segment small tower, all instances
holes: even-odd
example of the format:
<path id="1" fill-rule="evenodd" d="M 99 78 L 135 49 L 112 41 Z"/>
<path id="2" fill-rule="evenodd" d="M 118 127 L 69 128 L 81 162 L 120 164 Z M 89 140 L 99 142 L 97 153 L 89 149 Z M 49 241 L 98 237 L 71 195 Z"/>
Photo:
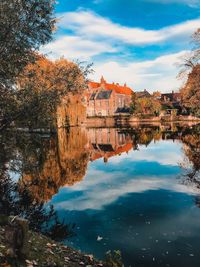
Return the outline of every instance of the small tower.
<path id="1" fill-rule="evenodd" d="M 100 82 L 101 84 L 105 84 L 106 82 L 103 76 L 102 75 Z"/>

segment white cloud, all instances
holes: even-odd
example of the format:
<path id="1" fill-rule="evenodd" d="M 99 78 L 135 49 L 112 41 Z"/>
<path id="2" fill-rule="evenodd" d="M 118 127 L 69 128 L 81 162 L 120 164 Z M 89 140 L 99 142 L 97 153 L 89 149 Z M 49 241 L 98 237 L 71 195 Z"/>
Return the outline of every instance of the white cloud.
<path id="1" fill-rule="evenodd" d="M 167 55 L 159 57 L 153 60 L 150 60 L 138 62 L 133 62 L 125 64 L 120 63 L 115 61 L 99 64 L 94 65 L 95 73 L 90 78 L 94 80 L 99 80 L 102 75 L 104 75 L 104 77 L 107 81 L 111 82 L 113 81 L 121 83 L 121 84 L 125 82 L 135 90 L 141 90 L 145 88 L 151 91 L 159 90 L 163 92 L 170 92 L 168 91 L 179 89 L 182 83 L 183 82 L 176 78 L 178 72 L 177 63 L 180 62 L 180 58 L 184 56 L 187 51 L 180 51 L 182 52 Z"/>
<path id="2" fill-rule="evenodd" d="M 64 56 L 69 59 L 74 59 L 89 60 L 92 56 L 106 52 L 115 52 L 116 50 L 110 45 L 105 43 L 88 40 L 77 36 L 63 36 L 59 38 L 58 38 L 54 41 L 50 43 L 43 47 L 42 52 L 44 53 L 48 53 L 50 58 L 56 59 L 62 56 Z"/>
<path id="3" fill-rule="evenodd" d="M 121 57 L 119 54 L 123 51 L 123 55 L 127 59 L 126 50 L 126 46 L 149 45 L 170 41 L 178 44 L 189 41 L 189 37 L 192 33 L 200 24 L 200 19 L 192 20 L 157 30 L 148 30 L 137 28 L 133 28 L 127 27 L 114 23 L 110 20 L 102 17 L 90 11 L 79 11 L 60 14 L 60 18 L 59 26 L 62 30 L 62 34 L 54 41 L 43 47 L 42 52 L 49 54 L 49 57 L 55 59 L 64 56 L 69 59 L 73 60 L 75 59 L 93 61 L 94 56 L 101 56 L 105 53 L 110 53 L 114 55 L 119 55 L 119 59 L 108 62 L 101 62 L 94 65 L 95 74 L 91 78 L 97 81 L 103 74 L 108 81 L 113 81 L 122 83 L 126 82 L 135 90 L 149 89 L 150 91 L 159 90 L 163 92 L 167 92 L 171 90 L 177 90 L 181 86 L 182 82 L 176 79 L 178 70 L 174 63 L 179 62 L 179 57 L 183 55 L 184 51 L 177 53 L 158 57 L 153 60 L 146 60 L 139 62 L 130 62 L 127 60 L 123 65 L 120 61 Z M 66 29 L 71 31 L 71 35 L 64 33 Z"/>
<path id="4" fill-rule="evenodd" d="M 122 25 L 115 23 L 108 19 L 100 16 L 90 11 L 79 11 L 77 12 L 69 12 L 61 14 L 61 19 L 59 25 L 62 29 L 70 29 L 74 31 L 77 35 L 95 39 L 105 38 L 108 42 L 109 41 L 117 40 L 121 42 L 133 45 L 137 45 L 144 44 L 144 45 L 164 42 L 169 39 L 189 36 L 199 27 L 200 23 L 200 19 L 189 20 L 179 24 L 167 27 L 157 30 L 147 30 L 140 28 L 122 26 Z"/>

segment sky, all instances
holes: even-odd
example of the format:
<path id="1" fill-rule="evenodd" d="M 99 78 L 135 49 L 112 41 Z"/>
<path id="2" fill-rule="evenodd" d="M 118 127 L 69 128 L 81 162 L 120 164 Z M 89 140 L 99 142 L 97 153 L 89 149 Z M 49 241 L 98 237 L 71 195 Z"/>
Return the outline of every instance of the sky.
<path id="1" fill-rule="evenodd" d="M 121 84 L 127 83 L 134 91 L 146 89 L 151 92 L 155 91 L 168 92 L 179 89 L 183 85 L 183 80 L 177 79 L 177 75 L 180 69 L 180 65 L 185 55 L 192 49 L 191 36 L 194 31 L 200 26 L 200 0 L 61 0 L 56 3 L 56 17 L 58 18 L 57 31 L 54 33 L 53 40 L 42 48 L 42 52 L 46 54 L 52 59 L 57 59 L 63 56 L 68 59 L 74 61 L 78 60 L 85 64 L 93 63 L 93 68 L 94 72 L 90 76 L 90 80 L 99 81 L 102 75 L 108 83 L 117 82 Z"/>

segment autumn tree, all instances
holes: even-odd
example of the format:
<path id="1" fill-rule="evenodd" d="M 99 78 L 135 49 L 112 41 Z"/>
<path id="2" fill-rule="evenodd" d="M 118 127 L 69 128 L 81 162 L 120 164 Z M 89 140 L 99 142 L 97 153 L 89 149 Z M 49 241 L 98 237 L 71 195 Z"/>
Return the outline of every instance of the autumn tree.
<path id="1" fill-rule="evenodd" d="M 55 21 L 53 13 L 54 9 L 54 0 L 31 0 L 27 1 L 23 0 L 0 0 L 0 29 L 1 27 L 0 36 L 0 129 L 2 129 L 12 121 L 11 118 L 16 115 L 18 103 L 16 93 L 16 79 L 26 65 L 31 62 L 35 61 L 36 52 L 40 46 L 45 44 L 51 40 L 51 35 L 55 25 Z"/>
<path id="2" fill-rule="evenodd" d="M 134 103 L 133 101 L 131 107 L 132 113 L 139 115 L 143 114 L 156 115 L 156 116 L 159 115 L 160 109 L 161 111 L 161 106 L 160 102 L 156 99 L 152 97 L 147 97 L 137 98 L 137 96 L 135 96 L 133 97 Z"/>
<path id="3" fill-rule="evenodd" d="M 85 70 L 77 64 L 70 62 L 63 58 L 59 59 L 54 62 L 43 56 L 38 55 L 37 61 L 33 64 L 29 64 L 23 71 L 17 79 L 18 95 L 17 97 L 18 101 L 18 114 L 16 114 L 16 119 L 24 125 L 34 128 L 41 127 L 51 127 L 56 125 L 56 109 L 62 99 L 66 97 L 70 94 L 81 94 L 86 86 L 86 75 L 88 70 L 86 66 Z"/>
<path id="4" fill-rule="evenodd" d="M 180 93 L 181 91 L 183 105 L 194 115 L 200 117 L 200 64 L 196 65 L 196 67 L 195 65 L 190 73 L 189 72 L 188 79 L 185 85 L 181 90 Z"/>
<path id="5" fill-rule="evenodd" d="M 181 90 L 182 100 L 183 105 L 194 115 L 200 117 L 200 61 L 199 63 L 200 57 L 200 29 L 198 29 L 193 35 L 194 50 L 191 53 L 191 54 L 186 57 L 184 61 L 183 66 L 182 72 L 185 70 L 189 71 L 188 78 L 184 86 Z"/>

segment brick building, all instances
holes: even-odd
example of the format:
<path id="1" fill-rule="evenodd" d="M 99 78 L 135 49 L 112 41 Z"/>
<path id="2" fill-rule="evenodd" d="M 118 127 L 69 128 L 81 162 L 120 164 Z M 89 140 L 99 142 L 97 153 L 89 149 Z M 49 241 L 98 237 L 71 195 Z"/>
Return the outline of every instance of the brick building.
<path id="1" fill-rule="evenodd" d="M 129 112 L 130 103 L 131 103 L 132 90 L 124 84 L 124 86 L 120 86 L 118 83 L 114 83 L 110 84 L 105 81 L 103 77 L 102 77 L 99 83 L 97 82 L 89 82 L 88 86 L 87 97 L 87 115 L 88 117 L 97 116 L 111 116 L 119 114 L 123 114 Z"/>

